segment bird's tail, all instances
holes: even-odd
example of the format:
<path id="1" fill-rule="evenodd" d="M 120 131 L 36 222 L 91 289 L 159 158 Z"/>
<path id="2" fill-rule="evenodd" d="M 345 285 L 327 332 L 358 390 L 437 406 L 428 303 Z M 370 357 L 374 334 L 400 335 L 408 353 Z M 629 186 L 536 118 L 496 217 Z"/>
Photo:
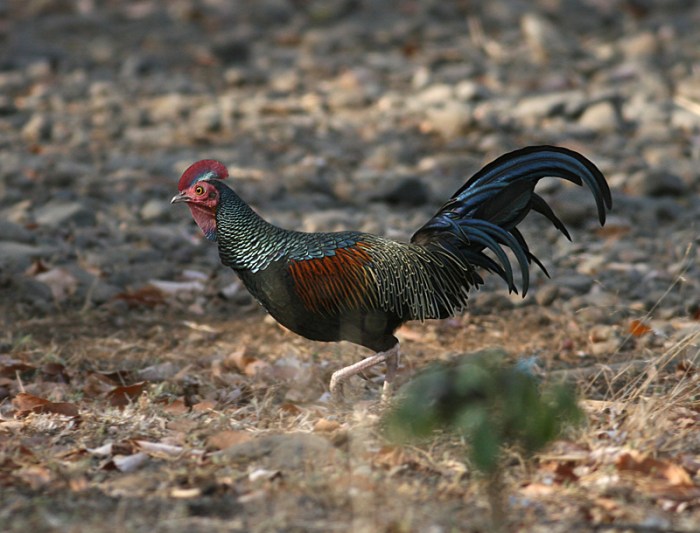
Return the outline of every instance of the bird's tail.
<path id="1" fill-rule="evenodd" d="M 541 196 L 533 191 L 540 178 L 558 177 L 580 185 L 586 184 L 592 192 L 597 208 L 599 222 L 604 225 L 607 210 L 612 206 L 611 192 L 603 175 L 591 161 L 575 151 L 555 146 L 532 146 L 505 154 L 487 165 L 468 180 L 428 222 L 413 235 L 411 242 L 430 247 L 439 245 L 466 262 L 496 273 L 507 282 L 510 290 L 517 292 L 512 267 L 503 247 L 511 248 L 521 272 L 523 295 L 527 292 L 529 284 L 529 264 L 533 261 L 547 274 L 545 267 L 530 251 L 517 226 L 531 210 L 543 215 L 570 240 L 568 230 Z M 489 249 L 494 255 L 496 260 L 485 253 Z"/>

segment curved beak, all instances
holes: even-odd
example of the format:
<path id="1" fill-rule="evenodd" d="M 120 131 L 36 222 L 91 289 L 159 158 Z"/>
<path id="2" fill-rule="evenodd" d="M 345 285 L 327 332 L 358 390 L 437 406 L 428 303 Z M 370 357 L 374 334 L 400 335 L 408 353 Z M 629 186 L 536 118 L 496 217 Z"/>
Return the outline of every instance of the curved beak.
<path id="1" fill-rule="evenodd" d="M 185 191 L 183 191 L 171 198 L 171 204 L 186 202 L 190 201 L 190 197 L 188 196 L 187 195 Z"/>

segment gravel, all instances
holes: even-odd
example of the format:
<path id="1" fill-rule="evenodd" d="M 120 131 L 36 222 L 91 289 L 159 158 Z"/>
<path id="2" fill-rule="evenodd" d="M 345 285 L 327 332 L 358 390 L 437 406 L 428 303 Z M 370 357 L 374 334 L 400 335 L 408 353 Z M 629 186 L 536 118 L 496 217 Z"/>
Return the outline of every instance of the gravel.
<path id="1" fill-rule="evenodd" d="M 645 3 L 642 10 L 619 9 L 604 2 L 449 3 L 427 0 L 400 11 L 390 2 L 286 2 L 275 0 L 246 3 L 179 1 L 175 3 L 50 2 L 27 0 L 0 14 L 0 217 L 0 306 L 12 317 L 111 305 L 122 292 L 142 288 L 152 279 L 179 280 L 189 268 L 207 273 L 207 294 L 220 294 L 235 278 L 220 268 L 216 249 L 199 235 L 186 210 L 169 205 L 180 172 L 193 160 L 214 157 L 229 164 L 238 191 L 271 220 L 305 230 L 367 229 L 404 240 L 481 165 L 509 150 L 528 144 L 558 143 L 582 151 L 600 166 L 613 185 L 615 206 L 607 228 L 599 231 L 589 191 L 563 184 L 543 184 L 543 194 L 572 232 L 573 246 L 535 215 L 524 223 L 523 234 L 554 277 L 551 282 L 535 275 L 534 303 L 573 311 L 586 328 L 611 319 L 589 307 L 613 305 L 620 317 L 638 317 L 651 308 L 662 321 L 687 319 L 689 295 L 696 291 L 700 268 L 695 253 L 700 211 L 700 78 L 694 66 L 700 58 L 699 6 L 689 2 Z M 500 281 L 492 277 L 475 298 L 477 313 L 513 308 Z M 36 276 L 51 269 L 63 269 L 77 279 L 77 289 L 60 295 Z M 200 298 L 204 313 L 236 312 L 236 299 Z"/>

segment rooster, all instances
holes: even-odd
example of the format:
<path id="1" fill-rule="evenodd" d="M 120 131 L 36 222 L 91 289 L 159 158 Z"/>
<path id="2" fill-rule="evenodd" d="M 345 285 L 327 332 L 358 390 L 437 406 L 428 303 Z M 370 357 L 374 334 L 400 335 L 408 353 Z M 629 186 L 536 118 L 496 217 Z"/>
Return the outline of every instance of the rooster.
<path id="1" fill-rule="evenodd" d="M 517 292 L 513 267 L 505 249 L 511 250 L 520 273 L 523 297 L 528 291 L 530 264 L 534 262 L 547 275 L 545 267 L 532 253 L 517 226 L 532 210 L 540 213 L 570 240 L 567 229 L 534 187 L 544 177 L 558 177 L 580 185 L 586 184 L 593 194 L 600 224 L 605 223 L 606 213 L 612 206 L 611 192 L 603 175 L 593 163 L 575 151 L 555 146 L 531 146 L 502 155 L 475 174 L 405 243 L 358 231 L 308 233 L 283 229 L 264 220 L 223 181 L 229 176 L 225 165 L 212 159 L 195 162 L 182 174 L 173 203 L 186 202 L 198 226 L 209 240 L 216 241 L 222 263 L 235 271 L 249 291 L 279 323 L 301 336 L 318 341 L 348 341 L 369 348 L 375 354 L 332 373 L 329 389 L 333 398 L 342 398 L 342 384 L 352 376 L 382 362 L 387 365 L 382 396 L 388 398 L 399 361 L 399 344 L 394 332 L 407 320 L 442 319 L 464 311 L 471 288 L 477 288 L 484 282 L 479 269 L 497 274 L 507 283 L 510 292 Z"/>

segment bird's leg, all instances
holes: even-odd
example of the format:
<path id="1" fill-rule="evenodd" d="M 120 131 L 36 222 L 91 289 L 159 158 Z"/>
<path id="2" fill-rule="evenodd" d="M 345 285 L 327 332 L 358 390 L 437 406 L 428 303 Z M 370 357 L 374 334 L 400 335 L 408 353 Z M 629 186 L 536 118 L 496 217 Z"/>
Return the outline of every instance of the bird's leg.
<path id="1" fill-rule="evenodd" d="M 394 347 L 384 353 L 386 354 L 386 371 L 382 394 L 382 402 L 386 402 L 390 399 L 393 392 L 393 382 L 398 368 L 400 356 L 399 346 L 398 342 Z"/>
<path id="2" fill-rule="evenodd" d="M 342 388 L 345 381 L 357 374 L 382 362 L 386 362 L 387 368 L 382 398 L 390 394 L 391 382 L 395 376 L 398 365 L 398 353 L 399 347 L 398 343 L 393 348 L 383 352 L 379 352 L 351 365 L 345 367 L 338 370 L 332 374 L 329 388 L 332 396 L 335 400 L 342 399 L 343 395 Z"/>

